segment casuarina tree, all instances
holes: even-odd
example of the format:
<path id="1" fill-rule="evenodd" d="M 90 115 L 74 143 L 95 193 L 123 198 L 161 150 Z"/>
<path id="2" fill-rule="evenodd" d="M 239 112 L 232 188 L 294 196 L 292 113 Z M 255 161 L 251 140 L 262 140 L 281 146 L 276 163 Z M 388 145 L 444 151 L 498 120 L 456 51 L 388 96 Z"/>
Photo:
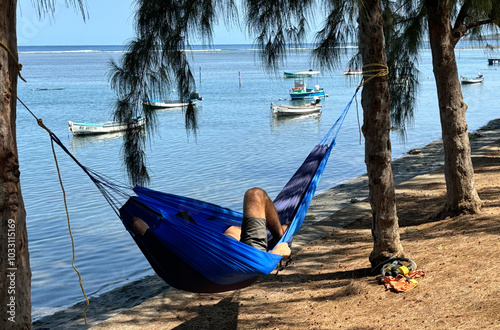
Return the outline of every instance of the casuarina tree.
<path id="1" fill-rule="evenodd" d="M 1 278 L 0 283 L 0 329 L 28 329 L 32 327 L 31 310 L 31 272 L 29 259 L 28 242 L 26 223 L 26 214 L 21 192 L 19 162 L 16 138 L 16 113 L 18 76 L 22 67 L 18 61 L 16 23 L 17 0 L 1 0 L 0 6 L 0 88 L 2 95 L 0 99 L 0 274 Z M 55 0 L 45 0 L 34 3 L 38 6 L 40 15 L 51 14 L 55 9 Z M 84 4 L 83 0 L 67 0 L 65 4 L 74 6 L 86 17 Z"/>
<path id="2" fill-rule="evenodd" d="M 480 37 L 483 30 L 488 29 L 497 31 L 500 24 L 500 1 L 473 1 L 469 0 L 461 1 L 442 0 L 434 1 L 427 0 L 423 2 L 427 20 L 434 74 L 436 82 L 445 158 L 444 170 L 447 190 L 446 202 L 438 217 L 443 218 L 464 213 L 478 213 L 482 204 L 474 185 L 474 172 L 471 157 L 471 150 L 466 119 L 467 106 L 463 99 L 454 49 L 459 41 L 467 35 Z"/>

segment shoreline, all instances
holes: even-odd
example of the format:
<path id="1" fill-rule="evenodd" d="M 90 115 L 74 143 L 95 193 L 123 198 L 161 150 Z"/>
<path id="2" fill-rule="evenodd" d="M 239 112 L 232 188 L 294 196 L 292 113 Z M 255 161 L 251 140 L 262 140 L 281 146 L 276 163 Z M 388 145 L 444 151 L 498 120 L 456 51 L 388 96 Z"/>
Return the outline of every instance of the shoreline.
<path id="1" fill-rule="evenodd" d="M 68 328 L 78 326 L 88 328 L 101 322 L 119 313 L 129 309 L 171 288 L 155 274 L 125 285 L 90 299 L 90 306 L 87 315 L 89 325 L 85 326 L 83 322 L 83 310 L 86 304 L 82 302 L 51 315 L 43 317 L 33 323 L 34 329 Z M 357 216 L 335 217 L 342 210 L 368 198 L 368 188 L 366 174 L 358 177 L 336 186 L 314 197 L 308 212 L 302 229 L 295 237 L 293 249 L 295 253 L 306 244 L 322 238 L 327 234 L 323 229 L 324 225 L 339 227 L 343 227 L 364 217 L 370 210 L 366 203 L 359 203 L 361 209 Z M 439 140 L 430 143 L 421 149 L 417 149 L 394 160 L 392 164 L 395 184 L 398 185 L 419 175 L 429 173 L 438 168 L 443 166 L 443 149 L 442 144 Z M 477 150 L 500 139 L 500 118 L 491 121 L 473 133 L 469 133 L 472 150 Z"/>

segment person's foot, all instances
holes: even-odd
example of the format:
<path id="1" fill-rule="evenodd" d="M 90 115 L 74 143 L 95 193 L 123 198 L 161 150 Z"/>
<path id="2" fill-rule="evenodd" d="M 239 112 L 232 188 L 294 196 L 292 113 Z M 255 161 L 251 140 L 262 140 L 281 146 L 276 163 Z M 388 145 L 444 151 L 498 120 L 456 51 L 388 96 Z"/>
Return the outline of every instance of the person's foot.
<path id="1" fill-rule="evenodd" d="M 146 232 L 149 227 L 149 226 L 145 221 L 138 217 L 133 217 L 131 221 L 132 223 L 132 228 L 133 228 L 135 233 L 140 235 L 143 236 Z"/>
<path id="2" fill-rule="evenodd" d="M 286 258 L 290 257 L 291 253 L 291 250 L 288 244 L 289 243 L 284 242 L 277 245 L 275 247 L 271 252 L 273 254 L 280 255 Z"/>

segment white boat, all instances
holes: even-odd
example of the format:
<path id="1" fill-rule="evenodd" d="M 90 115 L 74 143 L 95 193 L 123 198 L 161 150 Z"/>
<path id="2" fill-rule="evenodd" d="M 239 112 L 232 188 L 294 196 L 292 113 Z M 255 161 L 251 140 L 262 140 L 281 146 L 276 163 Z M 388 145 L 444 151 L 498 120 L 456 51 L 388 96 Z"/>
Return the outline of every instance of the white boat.
<path id="1" fill-rule="evenodd" d="M 346 75 L 361 75 L 363 73 L 362 70 L 343 70 L 343 74 Z"/>
<path id="2" fill-rule="evenodd" d="M 460 77 L 461 83 L 464 84 L 472 84 L 483 83 L 484 79 L 482 74 L 480 73 L 478 73 L 478 76 L 474 78 L 467 77 L 461 76 Z"/>
<path id="3" fill-rule="evenodd" d="M 187 107 L 189 103 L 189 101 L 174 100 L 167 100 L 165 101 L 154 99 L 143 100 L 143 105 L 147 106 L 147 107 L 160 109 L 163 108 L 165 109 L 170 108 L 180 108 Z M 197 102 L 197 100 L 191 100 L 194 106 Z"/>
<path id="4" fill-rule="evenodd" d="M 150 108 L 157 109 L 166 109 L 183 108 L 188 106 L 190 101 L 195 106 L 198 100 L 203 100 L 203 98 L 199 96 L 198 92 L 195 91 L 190 94 L 188 98 L 181 100 L 163 100 L 155 99 L 151 98 L 143 100 L 143 105 Z"/>
<path id="5" fill-rule="evenodd" d="M 318 113 L 321 111 L 322 105 L 319 99 L 314 99 L 316 100 L 308 104 L 300 106 L 284 105 L 282 104 L 278 105 L 271 102 L 271 108 L 274 115 L 279 116 L 285 116 L 300 115 Z"/>
<path id="6" fill-rule="evenodd" d="M 128 127 L 126 123 L 115 121 L 113 121 L 98 123 L 85 122 L 81 123 L 75 123 L 68 120 L 68 128 L 75 136 L 80 135 L 93 135 L 110 133 L 122 131 L 126 130 Z M 143 117 L 137 117 L 130 126 L 132 128 L 138 127 L 142 127 L 146 123 L 146 119 Z"/>
<path id="7" fill-rule="evenodd" d="M 320 73 L 320 71 L 316 71 L 310 70 L 309 71 L 295 72 L 296 73 L 288 72 L 284 72 L 285 79 L 286 78 L 301 78 L 312 77 L 312 76 Z"/>

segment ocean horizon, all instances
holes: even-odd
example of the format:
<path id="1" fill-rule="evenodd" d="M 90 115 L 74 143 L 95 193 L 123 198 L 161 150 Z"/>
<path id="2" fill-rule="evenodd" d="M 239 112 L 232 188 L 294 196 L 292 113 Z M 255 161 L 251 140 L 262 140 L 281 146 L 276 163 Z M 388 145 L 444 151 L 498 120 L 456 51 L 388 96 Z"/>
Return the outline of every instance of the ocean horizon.
<path id="1" fill-rule="evenodd" d="M 124 52 L 127 48 L 127 44 L 121 45 L 18 45 L 18 53 L 45 52 Z M 185 51 L 212 51 L 235 50 L 260 50 L 255 44 L 249 43 L 245 44 L 193 44 Z M 482 40 L 460 40 L 455 49 L 470 48 L 496 48 L 500 47 L 500 39 L 486 39 Z M 313 43 L 306 43 L 288 47 L 288 51 L 306 50 L 315 48 Z M 344 46 L 340 46 L 337 48 L 346 49 L 357 49 L 358 47 L 356 43 L 349 43 Z M 429 43 L 425 42 L 421 50 L 430 49 Z"/>

